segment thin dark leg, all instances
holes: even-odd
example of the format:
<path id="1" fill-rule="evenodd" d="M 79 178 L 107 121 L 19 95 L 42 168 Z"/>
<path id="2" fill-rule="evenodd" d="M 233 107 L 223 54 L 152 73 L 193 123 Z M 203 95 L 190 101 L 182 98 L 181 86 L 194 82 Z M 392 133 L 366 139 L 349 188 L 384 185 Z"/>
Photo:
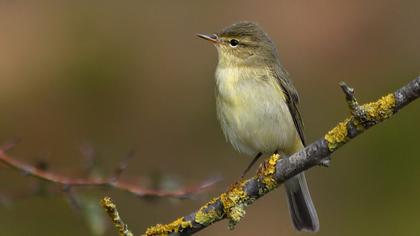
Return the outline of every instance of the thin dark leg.
<path id="1" fill-rule="evenodd" d="M 252 161 L 245 170 L 242 175 L 241 178 L 243 178 L 252 167 L 255 163 L 262 155 L 262 154 L 260 151 L 254 158 Z"/>

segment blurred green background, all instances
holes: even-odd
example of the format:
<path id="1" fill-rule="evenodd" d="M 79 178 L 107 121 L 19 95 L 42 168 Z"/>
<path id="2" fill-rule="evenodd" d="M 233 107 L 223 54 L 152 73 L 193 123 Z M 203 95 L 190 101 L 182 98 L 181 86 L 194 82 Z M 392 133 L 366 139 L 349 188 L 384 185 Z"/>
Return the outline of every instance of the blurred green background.
<path id="1" fill-rule="evenodd" d="M 150 186 L 159 178 L 170 187 L 193 184 L 220 174 L 224 179 L 216 188 L 191 200 L 141 199 L 120 191 L 91 189 L 74 189 L 88 209 L 74 210 L 63 195 L 47 193 L 23 197 L 34 188 L 36 181 L 0 164 L 0 196 L 4 199 L 0 209 L 0 235 L 95 235 L 105 230 L 105 235 L 117 235 L 105 217 L 106 229 L 101 226 L 102 211 L 96 203 L 102 195 L 112 195 L 124 218 L 135 233 L 140 234 L 150 225 L 169 222 L 196 209 L 212 196 L 216 196 L 238 178 L 250 159 L 237 154 L 224 139 L 216 119 L 214 95 L 214 72 L 217 60 L 216 49 L 194 36 L 199 32 L 214 32 L 239 20 L 258 21 L 277 44 L 283 63 L 292 76 L 301 96 L 301 107 L 308 140 L 314 141 L 349 114 L 337 82 L 344 81 L 354 87 L 360 102 L 370 101 L 393 91 L 420 74 L 420 33 L 419 20 L 420 2 L 415 0 L 351 1 L 294 1 L 159 1 L 0 1 L 0 143 L 19 136 L 23 141 L 10 153 L 15 157 L 33 163 L 42 160 L 48 163 L 50 170 L 72 176 L 83 176 L 83 157 L 79 151 L 80 144 L 91 144 L 97 153 L 98 169 L 105 175 L 111 173 L 121 158 L 131 149 L 136 149 L 136 157 L 130 161 L 124 179 Z M 316 204 L 321 224 L 319 235 L 418 235 L 420 231 L 420 175 L 419 140 L 420 102 L 418 101 L 401 111 L 397 116 L 364 134 L 335 153 L 331 168 L 312 168 L 307 174 L 313 199 Z M 250 206 L 246 216 L 234 231 L 228 231 L 226 220 L 202 231 L 200 235 L 302 235 L 292 228 L 282 187 Z"/>

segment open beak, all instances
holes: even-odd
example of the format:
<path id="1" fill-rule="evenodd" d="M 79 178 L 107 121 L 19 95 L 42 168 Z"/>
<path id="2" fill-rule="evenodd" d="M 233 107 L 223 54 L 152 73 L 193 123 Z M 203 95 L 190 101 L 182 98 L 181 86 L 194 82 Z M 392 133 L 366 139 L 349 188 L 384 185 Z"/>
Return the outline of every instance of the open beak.
<path id="1" fill-rule="evenodd" d="M 209 34 L 211 35 L 205 34 L 196 34 L 198 37 L 209 41 L 213 43 L 219 43 L 219 40 L 217 35 L 215 34 Z"/>

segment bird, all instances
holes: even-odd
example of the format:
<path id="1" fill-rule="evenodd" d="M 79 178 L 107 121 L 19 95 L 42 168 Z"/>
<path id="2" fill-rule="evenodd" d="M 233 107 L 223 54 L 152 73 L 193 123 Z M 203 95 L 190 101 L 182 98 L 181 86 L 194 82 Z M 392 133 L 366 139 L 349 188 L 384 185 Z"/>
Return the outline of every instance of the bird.
<path id="1" fill-rule="evenodd" d="M 216 47 L 218 54 L 218 61 L 215 73 L 216 84 L 215 88 L 217 117 L 227 141 L 238 151 L 243 154 L 254 157 L 242 176 L 246 174 L 257 160 L 263 155 L 270 155 L 276 153 L 287 156 L 303 149 L 306 143 L 303 128 L 303 122 L 298 108 L 299 96 L 293 84 L 289 74 L 281 64 L 276 46 L 267 34 L 256 22 L 242 21 L 233 24 L 214 34 L 197 34 L 197 36 L 210 42 Z M 300 231 L 318 232 L 319 228 L 319 219 L 309 191 L 304 173 L 303 172 L 285 181 L 285 186 L 289 209 L 292 221 L 295 228 Z"/>

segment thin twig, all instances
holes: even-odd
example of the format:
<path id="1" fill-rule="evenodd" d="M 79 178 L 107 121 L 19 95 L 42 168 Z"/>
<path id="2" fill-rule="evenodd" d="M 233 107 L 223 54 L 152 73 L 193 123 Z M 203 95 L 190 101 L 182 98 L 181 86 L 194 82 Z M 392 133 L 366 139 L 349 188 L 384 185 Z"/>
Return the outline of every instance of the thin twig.
<path id="1" fill-rule="evenodd" d="M 133 236 L 133 234 L 128 228 L 128 227 L 121 218 L 119 214 L 116 205 L 111 201 L 113 200 L 109 197 L 105 197 L 101 200 L 101 204 L 111 219 L 115 227 L 118 231 L 120 236 Z"/>
<path id="2" fill-rule="evenodd" d="M 307 146 L 302 150 L 288 157 L 281 158 L 277 155 L 273 155 L 260 166 L 256 175 L 251 178 L 235 184 L 226 192 L 208 202 L 196 211 L 186 216 L 181 217 L 169 224 L 160 224 L 148 228 L 144 235 L 150 236 L 163 235 L 191 235 L 205 228 L 218 221 L 225 219 L 229 219 L 229 225 L 232 229 L 240 220 L 244 216 L 246 207 L 254 202 L 277 187 L 285 181 L 299 173 L 317 165 L 322 165 L 327 158 L 336 150 L 349 141 L 369 128 L 389 118 L 403 107 L 416 99 L 420 96 L 420 77 L 391 94 L 386 95 L 375 102 L 369 103 L 359 106 L 354 96 L 354 92 L 345 84 L 341 84 L 346 95 L 347 101 L 351 101 L 350 108 L 352 111 L 352 116 L 346 119 L 331 130 L 322 138 Z M 360 112 L 353 112 L 358 110 L 360 108 Z"/>
<path id="3" fill-rule="evenodd" d="M 358 102 L 354 94 L 354 89 L 350 87 L 344 82 L 343 81 L 339 83 L 339 84 L 346 96 L 346 100 L 350 109 L 352 115 L 358 118 L 363 121 L 366 121 L 366 116 L 365 112 L 361 107 Z"/>
<path id="4" fill-rule="evenodd" d="M 25 175 L 34 177 L 40 180 L 50 182 L 56 184 L 61 185 L 65 188 L 82 187 L 109 187 L 123 191 L 124 191 L 139 197 L 168 197 L 184 199 L 184 198 L 188 198 L 192 195 L 203 191 L 212 186 L 217 182 L 221 179 L 215 179 L 209 183 L 209 181 L 206 181 L 199 185 L 187 187 L 174 191 L 156 190 L 147 188 L 131 183 L 120 180 L 114 177 L 106 178 L 97 178 L 92 177 L 86 178 L 74 178 L 55 173 L 48 170 L 44 170 L 11 157 L 5 152 L 15 145 L 7 144 L 0 148 L 0 161 L 8 166 L 25 173 Z"/>

